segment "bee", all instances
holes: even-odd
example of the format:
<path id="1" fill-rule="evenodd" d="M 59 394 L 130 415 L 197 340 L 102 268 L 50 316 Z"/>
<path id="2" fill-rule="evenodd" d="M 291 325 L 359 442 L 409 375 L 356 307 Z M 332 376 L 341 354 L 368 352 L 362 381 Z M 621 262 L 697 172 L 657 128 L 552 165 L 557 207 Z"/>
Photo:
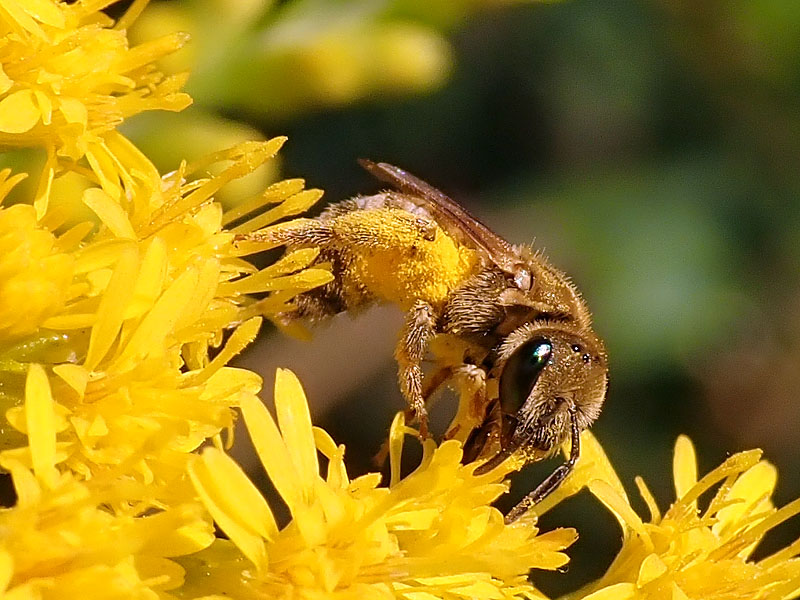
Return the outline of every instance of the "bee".
<path id="1" fill-rule="evenodd" d="M 453 381 L 461 393 L 458 413 L 445 437 L 463 441 L 465 462 L 487 459 L 474 472 L 484 474 L 515 454 L 530 462 L 553 456 L 568 438 L 572 447 L 565 461 L 505 517 L 510 523 L 557 488 L 576 464 L 580 450 L 580 433 L 598 418 L 607 390 L 607 361 L 604 345 L 592 329 L 590 311 L 571 280 L 528 246 L 510 244 L 440 191 L 396 166 L 362 160 L 364 168 L 393 189 L 332 204 L 317 218 L 301 219 L 274 226 L 261 234 L 274 243 L 285 245 L 289 251 L 305 247 L 319 247 L 318 263 L 328 262 L 335 277 L 329 284 L 296 296 L 292 310 L 281 317 L 288 323 L 300 319 L 312 323 L 344 311 L 353 312 L 379 301 L 397 304 L 406 314 L 395 351 L 400 388 L 424 439 L 428 434 L 426 401 L 442 383 Z M 425 380 L 422 365 L 430 352 L 435 367 Z"/>

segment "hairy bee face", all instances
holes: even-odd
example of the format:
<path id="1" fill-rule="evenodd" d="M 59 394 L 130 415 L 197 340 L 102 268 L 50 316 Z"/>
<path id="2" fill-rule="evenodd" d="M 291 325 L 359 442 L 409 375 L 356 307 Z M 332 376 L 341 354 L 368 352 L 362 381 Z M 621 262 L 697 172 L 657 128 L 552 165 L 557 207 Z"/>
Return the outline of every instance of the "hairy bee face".
<path id="1" fill-rule="evenodd" d="M 499 400 L 495 414 L 487 417 L 486 427 L 499 425 L 500 451 L 475 472 L 487 472 L 516 452 L 520 452 L 532 460 L 538 460 L 554 454 L 573 431 L 579 432 L 591 425 L 600 413 L 607 389 L 607 360 L 602 342 L 592 333 L 569 323 L 528 324 L 520 327 L 507 337 L 501 346 L 496 366 L 499 376 Z"/>
<path id="2" fill-rule="evenodd" d="M 598 416 L 604 399 L 607 382 L 607 369 L 605 353 L 602 344 L 595 336 L 576 331 L 569 325 L 544 327 L 527 324 L 509 336 L 501 348 L 500 403 L 503 421 L 501 440 L 503 447 L 526 447 L 549 454 L 568 437 L 570 429 L 570 409 L 574 409 L 578 427 L 582 430 L 589 426 Z"/>

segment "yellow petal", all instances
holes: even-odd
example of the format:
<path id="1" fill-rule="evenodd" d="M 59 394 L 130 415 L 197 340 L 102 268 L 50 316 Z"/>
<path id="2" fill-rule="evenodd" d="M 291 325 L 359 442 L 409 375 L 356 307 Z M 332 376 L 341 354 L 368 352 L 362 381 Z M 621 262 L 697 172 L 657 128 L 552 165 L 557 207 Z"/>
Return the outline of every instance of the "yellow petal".
<path id="1" fill-rule="evenodd" d="M 645 482 L 639 475 L 634 479 L 637 487 L 651 514 L 651 523 L 658 523 L 661 519 L 661 514 L 652 492 L 650 491 Z"/>
<path id="2" fill-rule="evenodd" d="M 310 268 L 292 275 L 276 277 L 272 275 L 263 276 L 260 272 L 250 276 L 233 282 L 220 284 L 218 290 L 221 295 L 247 294 L 290 289 L 304 290 L 323 285 L 333 280 L 333 276 L 328 270 L 319 268 Z"/>
<path id="3" fill-rule="evenodd" d="M 255 317 L 245 322 L 234 330 L 230 337 L 223 348 L 214 358 L 210 363 L 197 374 L 196 378 L 191 379 L 191 384 L 196 385 L 201 382 L 205 381 L 226 365 L 231 359 L 237 355 L 248 345 L 254 340 L 259 330 L 263 320 L 259 317 Z"/>
<path id="4" fill-rule="evenodd" d="M 167 272 L 168 264 L 167 250 L 165 242 L 160 237 L 154 237 L 147 246 L 144 255 L 130 302 L 125 313 L 125 318 L 131 318 L 139 316 L 151 308 L 162 291 Z"/>
<path id="5" fill-rule="evenodd" d="M 300 484 L 286 446 L 272 417 L 258 398 L 246 396 L 241 401 L 241 408 L 250 438 L 262 464 L 275 488 L 292 511 L 300 504 L 301 494 Z"/>
<path id="6" fill-rule="evenodd" d="M 315 483 L 319 478 L 319 467 L 317 459 L 317 454 L 308 406 L 302 386 L 294 373 L 286 369 L 278 369 L 276 373 L 275 390 L 275 404 L 277 417 L 283 439 L 287 448 L 299 482 L 305 494 L 309 494 L 313 491 Z"/>
<path id="7" fill-rule="evenodd" d="M 88 113 L 85 105 L 77 99 L 63 97 L 59 99 L 59 109 L 67 123 L 78 123 L 84 125 L 87 123 L 88 117 Z"/>
<path id="8" fill-rule="evenodd" d="M 215 475 L 214 483 L 216 487 L 217 501 L 226 511 L 227 515 L 238 522 L 242 527 L 252 530 L 266 540 L 270 541 L 277 535 L 278 531 L 272 512 L 260 492 L 253 484 L 233 459 L 215 448 L 207 448 L 202 455 L 202 459 L 210 472 Z"/>
<path id="9" fill-rule="evenodd" d="M 91 273 L 112 265 L 117 261 L 120 254 L 127 247 L 131 246 L 133 242 L 126 240 L 119 240 L 115 239 L 90 244 L 76 253 L 76 260 L 74 270 L 76 274 Z"/>
<path id="10" fill-rule="evenodd" d="M 83 397 L 89 378 L 89 372 L 83 366 L 67 363 L 53 366 L 53 372 L 57 375 L 82 397 Z"/>
<path id="11" fill-rule="evenodd" d="M 136 235 L 130 222 L 127 215 L 118 202 L 102 189 L 98 188 L 89 188 L 84 191 L 82 200 L 91 210 L 97 214 L 100 219 L 116 237 L 124 239 L 136 239 Z"/>
<path id="12" fill-rule="evenodd" d="M 388 442 L 389 445 L 388 452 L 390 464 L 390 487 L 393 487 L 399 483 L 401 479 L 401 463 L 405 436 L 408 430 L 405 424 L 405 417 L 403 412 L 397 412 L 390 427 Z"/>
<path id="13" fill-rule="evenodd" d="M 228 398 L 235 392 L 244 392 L 251 396 L 261 392 L 262 380 L 257 373 L 244 369 L 229 367 L 224 367 L 210 377 L 204 384 L 199 399 L 205 402 Z"/>
<path id="14" fill-rule="evenodd" d="M 667 572 L 667 566 L 657 554 L 653 554 L 651 553 L 645 557 L 640 566 L 637 579 L 637 587 L 641 588 L 662 575 Z"/>
<path id="15" fill-rule="evenodd" d="M 800 514 L 800 498 L 797 498 L 770 514 L 740 535 L 735 539 L 733 544 L 727 544 L 721 546 L 709 554 L 709 559 L 714 560 L 719 560 L 732 554 L 741 551 L 757 542 L 769 531 L 775 528 L 785 521 Z"/>
<path id="16" fill-rule="evenodd" d="M 674 453 L 673 466 L 673 475 L 676 494 L 677 499 L 683 498 L 697 482 L 697 463 L 694 447 L 690 439 L 684 435 L 680 435 L 676 441 Z"/>
<path id="17" fill-rule="evenodd" d="M 286 198 L 301 191 L 305 183 L 303 179 L 286 179 L 272 184 L 259 195 L 251 199 L 241 203 L 225 213 L 223 217 L 222 225 L 227 225 L 252 212 L 256 211 L 266 204 L 273 204 L 282 201 Z"/>
<path id="18" fill-rule="evenodd" d="M 298 271 L 310 265 L 319 253 L 319 248 L 306 248 L 290 253 L 268 267 L 252 275 L 227 283 L 219 284 L 219 294 L 227 295 L 253 293 L 268 290 L 273 281 L 279 276 Z"/>
<path id="19" fill-rule="evenodd" d="M 120 177 L 124 176 L 124 174 L 107 148 L 103 139 L 91 140 L 86 146 L 85 157 L 101 186 L 103 190 L 115 200 L 119 201 L 121 194 Z"/>
<path id="20" fill-rule="evenodd" d="M 296 215 L 306 211 L 318 201 L 323 195 L 323 191 L 316 189 L 310 189 L 298 193 L 288 198 L 278 206 L 257 216 L 230 230 L 235 233 L 240 233 L 252 231 L 263 228 L 268 225 L 288 216 Z"/>
<path id="21" fill-rule="evenodd" d="M 777 481 L 777 469 L 772 465 L 762 460 L 738 477 L 731 487 L 727 495 L 727 500 L 740 500 L 724 507 L 716 513 L 717 520 L 712 529 L 716 534 L 722 531 L 727 527 L 734 526 L 747 513 L 752 513 L 756 503 L 761 503 L 771 496 Z"/>
<path id="22" fill-rule="evenodd" d="M 648 551 L 653 551 L 653 543 L 640 518 L 635 512 L 626 499 L 621 496 L 608 482 L 601 480 L 595 480 L 588 484 L 589 490 L 614 514 L 621 525 L 626 536 L 629 528 L 636 532 L 642 539 Z"/>
<path id="23" fill-rule="evenodd" d="M 201 457 L 191 462 L 188 471 L 190 477 L 200 498 L 215 521 L 243 553 L 256 567 L 258 571 L 266 571 L 268 560 L 264 539 L 249 528 L 243 526 L 235 519 L 230 517 L 218 501 L 225 500 L 224 494 L 221 499 L 217 493 L 218 489 L 217 474 L 210 470 L 206 462 Z"/>
<path id="24" fill-rule="evenodd" d="M 599 442 L 588 429 L 581 433 L 581 451 L 578 463 L 568 478 L 552 493 L 536 506 L 533 514 L 542 515 L 565 499 L 579 492 L 591 480 L 601 480 L 607 483 L 627 502 L 627 495 L 621 482 Z M 569 452 L 569 444 L 564 444 L 562 451 L 566 457 Z"/>
<path id="25" fill-rule="evenodd" d="M 325 431 L 318 427 L 313 427 L 315 443 L 320 452 L 328 459 L 328 464 L 327 482 L 330 487 L 345 489 L 349 484 L 349 480 L 344 462 L 344 446 L 336 444 L 332 437 Z"/>
<path id="26" fill-rule="evenodd" d="M 8 458 L 9 452 L 8 451 L 1 453 L 2 461 L 2 466 L 11 473 L 12 478 L 17 497 L 16 507 L 26 507 L 35 506 L 40 503 L 42 495 L 42 488 L 33 473 L 16 458 Z"/>
<path id="27" fill-rule="evenodd" d="M 94 313 L 79 313 L 77 314 L 70 314 L 58 315 L 48 319 L 43 322 L 43 327 L 49 329 L 58 330 L 87 329 L 93 326 L 96 321 L 97 315 Z"/>
<path id="28" fill-rule="evenodd" d="M 201 319 L 208 311 L 209 305 L 214 299 L 218 284 L 220 271 L 219 259 L 208 258 L 200 262 L 200 266 L 197 272 L 197 279 L 191 300 L 181 312 L 174 326 L 174 330 L 179 330 Z"/>
<path id="29" fill-rule="evenodd" d="M 13 188 L 20 182 L 30 176 L 26 173 L 18 173 L 13 176 L 9 177 L 11 170 L 7 168 L 0 171 L 0 203 L 4 199 Z"/>
<path id="30" fill-rule="evenodd" d="M 115 267 L 112 276 L 99 304 L 96 321 L 92 329 L 85 364 L 86 369 L 91 371 L 95 369 L 110 349 L 116 340 L 123 323 L 125 311 L 129 302 L 131 287 L 131 282 L 136 281 L 139 263 L 138 251 L 135 246 L 129 246 L 123 250 Z"/>
<path id="31" fill-rule="evenodd" d="M 672 508 L 682 505 L 688 505 L 696 506 L 697 499 L 704 493 L 719 482 L 730 476 L 740 474 L 755 465 L 760 459 L 762 451 L 757 449 L 747 451 L 739 452 L 727 458 L 722 464 L 705 475 L 680 498 L 676 502 Z"/>
<path id="32" fill-rule="evenodd" d="M 58 236 L 57 243 L 57 248 L 63 252 L 70 252 L 76 250 L 81 243 L 93 230 L 95 226 L 93 223 L 85 221 L 77 224 Z"/>
<path id="33" fill-rule="evenodd" d="M 157 354 L 164 351 L 163 344 L 165 338 L 173 332 L 174 325 L 179 319 L 187 304 L 193 300 L 193 295 L 197 285 L 198 274 L 196 269 L 190 268 L 183 272 L 162 294 L 152 309 L 144 318 L 132 335 L 118 359 L 114 362 L 113 370 L 124 371 L 129 369 L 138 361 L 151 354 Z"/>
<path id="34" fill-rule="evenodd" d="M 52 120 L 52 102 L 49 96 L 42 92 L 35 89 L 34 94 L 35 100 L 39 108 L 42 122 L 45 125 L 50 125 Z"/>
<path id="35" fill-rule="evenodd" d="M 58 28 L 63 28 L 65 25 L 65 17 L 60 9 L 59 5 L 47 0 L 24 0 L 22 6 L 26 12 L 40 22 Z"/>
<path id="36" fill-rule="evenodd" d="M 39 479 L 48 484 L 53 484 L 58 476 L 55 467 L 56 457 L 56 418 L 53 400 L 48 379 L 43 367 L 37 364 L 32 364 L 28 371 L 25 389 L 25 403 L 26 423 L 33 469 Z"/>
<path id="37" fill-rule="evenodd" d="M 34 100 L 34 93 L 30 90 L 20 90 L 9 95 L 0 102 L 0 132 L 15 134 L 23 133 L 28 131 L 36 125 L 40 118 L 40 111 Z"/>
<path id="38" fill-rule="evenodd" d="M 43 219 L 47 211 L 58 160 L 54 151 L 50 148 L 48 148 L 46 161 L 41 173 L 34 198 L 33 205 L 36 211 L 37 219 Z"/>
<path id="39" fill-rule="evenodd" d="M 184 569 L 179 565 L 171 560 L 157 556 L 152 556 L 139 554 L 134 557 L 135 568 L 137 574 L 147 585 L 155 590 L 164 591 L 178 588 L 184 584 Z"/>

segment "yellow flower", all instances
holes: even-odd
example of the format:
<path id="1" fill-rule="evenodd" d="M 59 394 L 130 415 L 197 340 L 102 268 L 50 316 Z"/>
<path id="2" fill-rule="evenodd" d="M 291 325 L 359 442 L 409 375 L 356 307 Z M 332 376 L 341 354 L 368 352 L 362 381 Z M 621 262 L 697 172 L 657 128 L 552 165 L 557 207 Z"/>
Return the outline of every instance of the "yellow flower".
<path id="1" fill-rule="evenodd" d="M 35 204 L 39 218 L 44 215 L 54 178 L 60 175 L 70 162 L 85 159 L 92 170 L 103 171 L 108 163 L 120 162 L 121 158 L 106 138 L 125 118 L 143 111 L 156 109 L 181 110 L 190 104 L 191 98 L 179 90 L 187 78 L 184 74 L 166 77 L 154 69 L 153 62 L 181 47 L 187 38 L 177 33 L 130 48 L 125 30 L 145 4 L 141 1 L 133 3 L 128 13 L 116 23 L 102 11 L 115 0 L 70 3 L 51 0 L 4 0 L 0 12 L 0 29 L 4 35 L 0 54 L 0 144 L 6 147 L 38 147 L 47 150 L 47 160 L 40 179 Z M 117 196 L 120 189 L 104 188 L 108 193 Z"/>
<path id="2" fill-rule="evenodd" d="M 770 500 L 777 478 L 776 468 L 760 459 L 760 451 L 754 450 L 735 454 L 698 481 L 694 448 L 687 437 L 681 436 L 677 441 L 673 466 L 677 499 L 663 516 L 642 479 L 637 477 L 637 484 L 652 516 L 646 523 L 633 511 L 624 495 L 600 479 L 589 483 L 589 488 L 613 513 L 621 524 L 624 536 L 622 549 L 604 577 L 569 598 L 591 600 L 661 599 L 668 600 L 696 599 L 711 600 L 780 600 L 797 597 L 800 592 L 800 547 L 795 543 L 768 556 L 755 560 L 750 556 L 768 531 L 800 512 L 800 499 L 776 510 Z M 704 509 L 699 508 L 697 499 L 718 484 L 719 489 Z"/>
<path id="3" fill-rule="evenodd" d="M 52 233 L 37 226 L 36 214 L 32 206 L 19 204 L 6 208 L 0 207 L 0 339 L 14 339 L 34 333 L 46 319 L 62 309 L 68 295 L 68 287 L 72 280 L 73 258 L 60 250 Z M 10 177 L 10 170 L 0 171 L 0 200 L 21 177 Z"/>
<path id="4" fill-rule="evenodd" d="M 212 525 L 197 503 L 176 504 L 163 511 L 140 517 L 125 509 L 127 488 L 83 484 L 70 474 L 59 474 L 56 470 L 56 410 L 44 369 L 34 364 L 29 369 L 26 380 L 29 396 L 26 412 L 34 457 L 32 469 L 14 460 L 2 460 L 2 466 L 12 474 L 18 499 L 14 508 L 0 510 L 0 594 L 4 598 L 19 600 L 105 598 L 157 599 L 165 597 L 162 592 L 182 586 L 183 570 L 171 557 L 192 553 L 210 544 L 213 539 Z"/>
<path id="5" fill-rule="evenodd" d="M 343 446 L 338 446 L 323 430 L 312 427 L 303 390 L 292 372 L 279 370 L 276 377 L 275 397 L 278 426 L 258 399 L 243 398 L 242 406 L 245 422 L 261 461 L 271 481 L 291 512 L 291 523 L 279 529 L 271 508 L 237 465 L 221 451 L 211 447 L 189 466 L 192 479 L 209 512 L 250 564 L 237 564 L 233 546 L 223 543 L 214 558 L 188 567 L 188 578 L 207 572 L 205 592 L 224 590 L 235 582 L 239 589 L 237 596 L 355 598 L 542 598 L 526 578 L 530 569 L 558 569 L 569 560 L 561 551 L 577 538 L 574 529 L 560 529 L 540 535 L 531 520 L 506 526 L 501 513 L 489 504 L 507 489 L 502 469 L 476 478 L 473 465 L 461 465 L 461 444 L 451 440 L 437 447 L 431 439 L 425 442 L 422 462 L 414 472 L 401 479 L 399 465 L 406 428 L 398 415 L 390 433 L 391 481 L 387 487 L 380 486 L 381 475 L 373 473 L 351 480 L 346 473 Z M 326 476 L 320 476 L 317 452 L 327 458 Z"/>
<path id="6" fill-rule="evenodd" d="M 21 302 L 36 319 L 9 322 L 21 335 L 0 347 L 0 364 L 13 384 L 5 388 L 6 417 L 18 432 L 26 433 L 23 399 L 19 376 L 30 362 L 48 365 L 57 405 L 60 466 L 88 478 L 111 480 L 130 476 L 149 485 L 129 502 L 158 506 L 194 495 L 183 474 L 188 453 L 233 424 L 232 407 L 260 390 L 261 380 L 255 373 L 224 366 L 257 335 L 263 316 L 275 317 L 295 294 L 330 280 L 330 273 L 320 268 L 307 268 L 317 251 L 298 251 L 259 271 L 240 257 L 265 248 L 261 243 L 234 243 L 235 233 L 249 231 L 306 209 L 321 196 L 320 190 L 303 190 L 303 180 L 281 181 L 227 213 L 213 199 L 215 192 L 228 182 L 247 174 L 275 155 L 285 138 L 242 144 L 160 178 L 151 163 L 122 137 L 110 133 L 107 137 L 126 160 L 123 169 L 106 171 L 107 177 L 117 177 L 126 191 L 122 204 L 96 185 L 83 191 L 83 202 L 95 213 L 101 226 L 85 222 L 60 230 L 57 211 L 48 211 L 41 223 L 36 223 L 31 206 L 16 206 L 0 210 L 0 226 L 8 220 L 8 240 L 30 239 L 34 260 L 12 260 L 13 268 L 0 271 L 0 314 L 19 314 Z M 20 447 L 19 438 L 6 436 L 4 455 L 30 465 L 30 447 Z M 26 298 L 1 292 L 18 281 L 26 282 Z M 224 331 L 236 328 L 212 361 L 208 350 L 222 345 Z M 204 171 L 220 163 L 225 166 L 217 176 L 206 176 Z M 264 293 L 264 298 L 255 300 L 251 293 Z"/>

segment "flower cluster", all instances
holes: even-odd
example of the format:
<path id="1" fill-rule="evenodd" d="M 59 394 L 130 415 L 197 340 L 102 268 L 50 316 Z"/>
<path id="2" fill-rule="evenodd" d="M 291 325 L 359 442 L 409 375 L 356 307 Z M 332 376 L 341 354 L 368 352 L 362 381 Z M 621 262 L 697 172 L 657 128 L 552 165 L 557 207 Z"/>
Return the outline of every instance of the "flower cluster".
<path id="1" fill-rule="evenodd" d="M 192 478 L 204 502 L 218 524 L 255 567 L 242 585 L 272 597 L 291 597 L 294 590 L 304 597 L 417 598 L 486 598 L 542 597 L 526 579 L 530 569 L 558 569 L 569 560 L 562 551 L 577 538 L 574 529 L 560 529 L 540 535 L 531 522 L 505 526 L 502 513 L 488 505 L 507 489 L 502 480 L 508 471 L 500 469 L 476 478 L 473 465 L 461 465 L 461 444 L 451 439 L 437 448 L 432 440 L 425 441 L 422 462 L 414 472 L 402 479 L 398 476 L 406 428 L 400 414 L 391 429 L 389 444 L 393 477 L 388 487 L 380 487 L 380 474 L 368 474 L 350 481 L 344 462 L 344 451 L 322 430 L 313 428 L 301 385 L 290 371 L 277 371 L 275 394 L 278 427 L 260 401 L 247 399 L 242 405 L 245 422 L 266 472 L 291 512 L 291 525 L 278 530 L 271 509 L 238 466 L 218 449 L 208 448 L 191 467 Z M 321 477 L 317 452 L 327 458 L 327 475 Z"/>
<path id="2" fill-rule="evenodd" d="M 0 595 L 9 599 L 307 598 L 402 598 L 408 600 L 487 598 L 545 598 L 528 577 L 532 569 L 561 569 L 577 532 L 567 527 L 541 533 L 536 516 L 586 486 L 617 516 L 624 530 L 623 548 L 606 575 L 572 598 L 794 598 L 800 594 L 799 543 L 756 560 L 751 553 L 766 532 L 800 511 L 800 500 L 777 510 L 770 501 L 776 472 L 754 452 L 738 454 L 698 481 L 691 444 L 680 438 L 675 459 L 677 501 L 662 516 L 643 482 L 639 484 L 652 514 L 648 523 L 633 513 L 621 484 L 598 443 L 584 432 L 580 463 L 562 487 L 518 521 L 508 525 L 492 503 L 506 491 L 513 460 L 477 477 L 473 465 L 462 465 L 461 443 L 424 441 L 422 462 L 408 475 L 400 476 L 404 439 L 415 434 L 398 415 L 389 433 L 390 481 L 384 486 L 378 473 L 349 477 L 342 447 L 312 424 L 302 387 L 290 371 L 278 371 L 275 388 L 276 422 L 258 398 L 262 382 L 257 374 L 227 364 L 255 338 L 265 318 L 277 322 L 295 296 L 331 280 L 314 247 L 295 251 L 260 269 L 245 258 L 267 248 L 266 237 L 246 235 L 303 212 L 322 196 L 299 179 L 282 180 L 226 209 L 217 200 L 221 189 L 273 160 L 286 139 L 244 143 L 186 163 L 164 176 L 117 128 L 126 117 L 150 109 L 181 110 L 191 99 L 180 91 L 184 76 L 163 76 L 154 63 L 187 41 L 178 33 L 131 47 L 125 32 L 147 3 L 135 0 L 116 22 L 103 12 L 110 1 L 4 0 L 0 5 L 0 145 L 44 152 L 44 167 L 26 174 L 0 170 L 0 409 L 0 466 L 10 475 L 16 499 L 0 512 Z M 264 470 L 291 515 L 282 525 L 271 506 L 224 449 L 237 412 L 241 411 Z M 9 202 L 9 194 L 29 174 L 37 183 L 25 201 Z M 698 498 L 719 483 L 717 494 L 701 511 Z"/>
<path id="3" fill-rule="evenodd" d="M 676 442 L 673 468 L 675 479 L 676 500 L 663 515 L 643 480 L 637 477 L 637 484 L 650 512 L 650 522 L 645 522 L 632 510 L 625 495 L 601 480 L 590 481 L 589 488 L 615 515 L 623 530 L 623 543 L 621 551 L 604 576 L 574 597 L 594 600 L 621 599 L 670 599 L 679 598 L 730 599 L 743 598 L 778 600 L 800 596 L 800 550 L 797 543 L 755 561 L 751 556 L 761 540 L 769 531 L 800 512 L 800 498 L 777 510 L 770 501 L 777 477 L 776 468 L 760 459 L 760 451 L 754 450 L 736 454 L 698 480 L 695 450 L 687 437 L 681 435 Z M 702 511 L 698 505 L 699 498 L 719 484 L 716 492 Z"/>

